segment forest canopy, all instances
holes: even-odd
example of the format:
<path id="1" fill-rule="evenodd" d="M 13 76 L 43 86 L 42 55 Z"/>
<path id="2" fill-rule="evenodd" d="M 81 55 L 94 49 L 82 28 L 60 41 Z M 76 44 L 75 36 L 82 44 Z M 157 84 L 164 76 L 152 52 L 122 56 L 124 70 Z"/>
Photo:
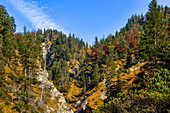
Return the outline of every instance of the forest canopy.
<path id="1" fill-rule="evenodd" d="M 24 33 L 16 33 L 16 26 L 14 17 L 10 16 L 4 6 L 0 5 L 0 86 L 0 112 L 8 113 L 19 112 L 46 112 L 49 110 L 55 112 L 59 111 L 60 98 L 54 95 L 54 90 L 58 90 L 61 94 L 60 94 L 67 103 L 69 107 L 65 110 L 71 112 L 92 112 L 96 113 L 137 112 L 150 112 L 157 113 L 170 112 L 170 39 L 170 9 L 167 5 L 165 7 L 158 5 L 156 0 L 152 0 L 149 6 L 148 12 L 144 15 L 134 15 L 128 20 L 127 24 L 116 33 L 100 40 L 96 37 L 93 45 L 89 45 L 81 39 L 77 38 L 74 34 L 70 34 L 67 36 L 62 32 L 55 29 L 40 29 L 31 32 L 27 31 L 24 25 Z"/>

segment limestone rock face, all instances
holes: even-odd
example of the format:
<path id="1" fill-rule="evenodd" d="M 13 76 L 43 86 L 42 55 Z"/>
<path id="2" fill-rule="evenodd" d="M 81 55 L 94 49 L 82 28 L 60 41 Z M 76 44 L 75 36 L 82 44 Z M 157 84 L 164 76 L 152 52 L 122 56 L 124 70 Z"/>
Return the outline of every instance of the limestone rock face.
<path id="1" fill-rule="evenodd" d="M 104 91 L 99 95 L 101 95 L 100 98 L 103 102 L 106 98 L 107 100 L 107 93 L 108 92 Z M 104 79 L 103 84 L 106 89 L 106 79 Z"/>
<path id="2" fill-rule="evenodd" d="M 41 70 L 39 73 L 39 75 L 37 79 L 41 82 L 40 86 L 41 88 L 43 87 L 45 89 L 49 89 L 50 99 L 51 99 L 50 101 L 52 102 L 49 102 L 56 105 L 49 105 L 48 101 L 46 104 L 46 112 L 48 113 L 52 112 L 63 113 L 73 113 L 73 112 L 69 104 L 67 103 L 66 102 L 65 97 L 64 99 L 63 94 L 58 91 L 52 82 L 48 80 L 48 74 L 46 70 L 45 71 Z"/>
<path id="3" fill-rule="evenodd" d="M 58 91 L 52 82 L 53 81 L 48 80 L 48 73 L 46 69 L 46 66 L 44 66 L 44 69 L 41 68 L 41 63 L 39 66 L 39 69 L 37 73 L 39 76 L 37 78 L 40 83 L 41 83 L 39 87 L 41 88 L 41 90 L 40 105 L 42 102 L 44 106 L 45 105 L 46 108 L 45 109 L 47 113 L 55 112 L 58 113 L 73 113 L 73 112 L 69 104 L 67 103 L 66 102 L 65 97 L 64 99 L 63 94 Z M 46 44 L 44 43 L 42 43 L 42 51 L 43 59 L 45 60 L 45 64 L 46 64 L 46 58 L 48 51 L 48 49 L 46 49 Z M 50 96 L 45 97 L 48 93 Z"/>

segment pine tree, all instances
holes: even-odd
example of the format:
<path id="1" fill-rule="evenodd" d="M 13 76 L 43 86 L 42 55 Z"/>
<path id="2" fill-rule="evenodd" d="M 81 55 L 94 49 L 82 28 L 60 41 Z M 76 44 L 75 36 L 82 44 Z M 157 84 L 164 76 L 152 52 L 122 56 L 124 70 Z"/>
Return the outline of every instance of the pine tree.
<path id="1" fill-rule="evenodd" d="M 33 111 L 31 103 L 31 100 L 35 97 L 32 94 L 32 84 L 35 83 L 36 80 L 33 72 L 37 66 L 35 65 L 37 65 L 35 61 L 37 57 L 33 55 L 39 50 L 34 49 L 34 42 L 32 37 L 30 33 L 25 33 L 25 35 L 21 38 L 18 40 L 18 44 L 19 58 L 20 59 L 19 63 L 23 65 L 22 73 L 24 74 L 19 74 L 17 79 L 19 79 L 15 81 L 19 83 L 16 84 L 18 84 L 19 90 L 13 92 L 17 95 L 18 100 L 19 99 L 21 100 L 13 106 L 13 109 L 15 109 L 19 112 Z"/>
<path id="2" fill-rule="evenodd" d="M 98 63 L 96 63 L 94 69 L 92 76 L 91 75 L 92 86 L 94 86 L 98 84 L 100 79 L 99 68 Z"/>
<path id="3" fill-rule="evenodd" d="M 149 11 L 146 16 L 146 20 L 144 24 L 144 29 L 145 33 L 140 42 L 139 49 L 140 53 L 139 56 L 140 59 L 144 59 L 145 61 L 149 61 L 151 68 L 158 68 L 158 61 L 161 61 L 163 58 L 164 53 L 163 49 L 167 46 L 167 36 L 165 31 L 166 25 L 165 27 L 165 22 L 163 18 L 163 13 L 161 11 L 161 7 L 157 5 L 157 1 L 156 0 L 152 0 L 150 4 L 149 5 Z"/>
<path id="4" fill-rule="evenodd" d="M 95 47 L 98 48 L 99 46 L 98 37 L 96 35 L 95 40 Z"/>
<path id="5" fill-rule="evenodd" d="M 116 48 L 110 47 L 110 52 L 108 56 L 106 58 L 106 67 L 107 65 L 106 72 L 106 76 L 105 77 L 107 81 L 106 80 L 107 91 L 108 97 L 113 96 L 114 89 L 112 88 L 114 88 L 113 85 L 114 84 L 112 78 L 117 76 L 117 72 L 116 68 L 117 68 L 118 55 L 116 50 L 114 49 Z"/>
<path id="6" fill-rule="evenodd" d="M 13 26 L 15 26 L 15 22 L 13 17 L 10 17 L 7 11 L 4 6 L 0 5 L 0 53 L 2 54 L 3 58 L 6 62 L 6 63 L 10 63 L 8 62 L 12 59 L 10 58 L 15 55 L 14 46 L 14 42 L 13 44 L 14 39 Z"/>
<path id="7" fill-rule="evenodd" d="M 11 90 L 9 86 L 6 84 L 12 84 L 10 83 L 9 83 L 5 77 L 7 73 L 5 71 L 5 67 L 10 65 L 5 65 L 8 64 L 10 63 L 8 62 L 12 59 L 10 58 L 15 55 L 14 46 L 15 48 L 14 44 L 16 44 L 13 42 L 14 36 L 13 29 L 13 25 L 15 25 L 15 23 L 14 18 L 10 17 L 7 11 L 4 6 L 0 5 L 0 84 L 1 82 L 0 87 L 0 100 L 2 100 L 8 104 L 8 100 L 11 99 L 8 97 L 10 97 L 8 93 L 12 91 Z M 0 108 L 0 112 L 2 108 L 2 106 L 1 105 Z"/>

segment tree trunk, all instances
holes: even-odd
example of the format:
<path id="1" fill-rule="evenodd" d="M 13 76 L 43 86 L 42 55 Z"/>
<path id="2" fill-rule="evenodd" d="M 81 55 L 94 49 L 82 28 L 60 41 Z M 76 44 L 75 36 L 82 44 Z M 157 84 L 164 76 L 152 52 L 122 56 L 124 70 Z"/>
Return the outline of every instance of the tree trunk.
<path id="1" fill-rule="evenodd" d="M 155 40 L 155 57 L 156 55 L 155 62 L 153 63 L 157 64 L 157 44 L 156 40 L 157 42 L 156 37 L 157 39 L 156 32 L 156 24 L 154 27 L 155 32 L 154 36 Z"/>
<path id="2" fill-rule="evenodd" d="M 26 68 L 25 71 L 25 80 L 24 89 L 24 93 L 27 94 L 26 87 L 27 89 L 26 79 L 27 77 L 26 72 Z M 24 97 L 24 103 L 26 106 L 27 102 L 26 96 L 24 96 Z M 25 110 L 24 112 L 26 113 L 27 109 L 25 106 Z"/>

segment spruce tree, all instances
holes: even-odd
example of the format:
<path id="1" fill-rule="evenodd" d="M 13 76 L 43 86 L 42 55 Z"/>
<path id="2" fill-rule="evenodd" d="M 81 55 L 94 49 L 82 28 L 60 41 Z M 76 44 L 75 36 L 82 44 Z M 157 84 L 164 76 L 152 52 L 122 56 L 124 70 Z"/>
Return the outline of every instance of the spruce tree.
<path id="1" fill-rule="evenodd" d="M 152 0 L 150 4 L 149 5 L 149 11 L 146 15 L 146 20 L 144 24 L 144 32 L 145 32 L 143 37 L 142 38 L 140 42 L 139 49 L 139 53 L 140 59 L 144 59 L 144 61 L 149 61 L 149 67 L 152 68 L 157 68 L 159 67 L 158 62 L 161 62 L 162 59 L 163 61 L 164 49 L 167 45 L 168 41 L 167 40 L 167 36 L 165 31 L 166 29 L 163 13 L 161 11 L 161 7 L 158 5 L 156 0 Z"/>
<path id="2" fill-rule="evenodd" d="M 105 71 L 106 75 L 105 77 L 106 79 L 106 84 L 108 97 L 113 96 L 114 92 L 115 94 L 114 90 L 115 92 L 113 85 L 114 84 L 113 79 L 115 77 L 118 75 L 117 70 L 118 54 L 116 49 L 112 47 L 110 47 L 110 52 L 108 56 L 106 58 L 106 64 L 107 68 L 106 69 L 106 73 Z"/>
<path id="3" fill-rule="evenodd" d="M 96 63 L 94 67 L 94 69 L 93 73 L 91 77 L 92 83 L 92 87 L 94 84 L 94 86 L 98 84 L 100 79 L 99 68 L 98 63 Z"/>
<path id="4" fill-rule="evenodd" d="M 14 54 L 14 44 L 12 39 L 14 39 L 13 28 L 13 26 L 11 26 L 16 24 L 14 23 L 14 19 L 9 16 L 8 12 L 7 11 L 4 6 L 0 5 L 0 84 L 1 82 L 0 87 L 0 100 L 2 100 L 7 103 L 8 103 L 8 100 L 11 100 L 9 94 L 10 91 L 11 93 L 11 88 L 6 84 L 11 84 L 6 78 L 5 76 L 8 74 L 5 70 L 5 67 L 10 65 L 5 65 L 8 64 L 9 64 L 9 62 L 11 58 Z M 0 106 L 0 112 L 3 107 L 4 106 Z M 11 19 L 12 19 L 13 19 L 12 21 Z"/>
<path id="5" fill-rule="evenodd" d="M 0 53 L 2 54 L 3 58 L 6 62 L 6 63 L 10 63 L 7 61 L 10 61 L 12 56 L 16 55 L 15 54 L 14 47 L 13 39 L 14 40 L 13 26 L 15 26 L 14 19 L 15 18 L 10 17 L 7 11 L 4 6 L 0 5 Z"/>
<path id="6" fill-rule="evenodd" d="M 99 47 L 99 43 L 97 35 L 95 38 L 95 47 L 98 48 Z"/>

